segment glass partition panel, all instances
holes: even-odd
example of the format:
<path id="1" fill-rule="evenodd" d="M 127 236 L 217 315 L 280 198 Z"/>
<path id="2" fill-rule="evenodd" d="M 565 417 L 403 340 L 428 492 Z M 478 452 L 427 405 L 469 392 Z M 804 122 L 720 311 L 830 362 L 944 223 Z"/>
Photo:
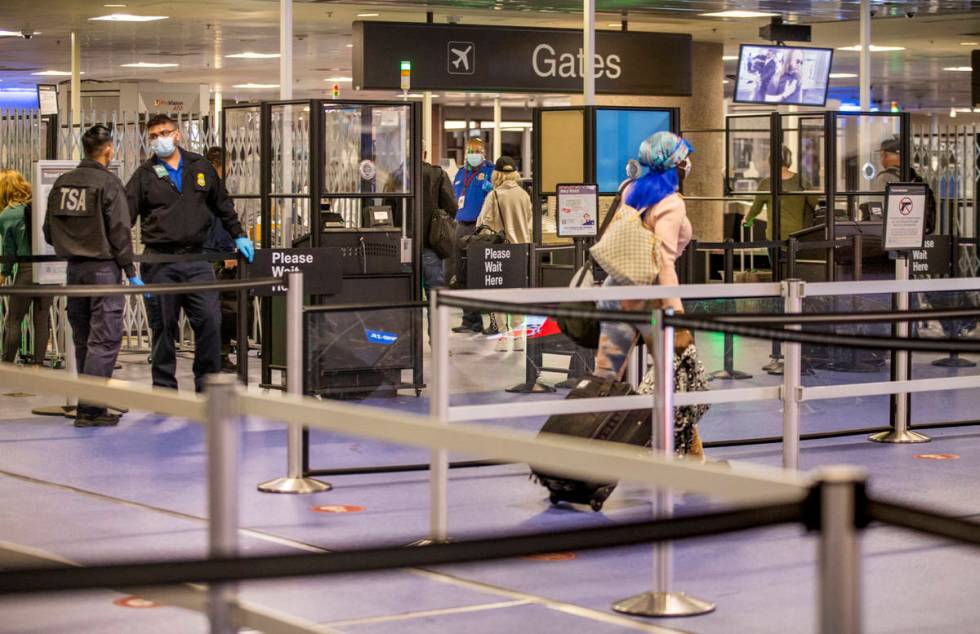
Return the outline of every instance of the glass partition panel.
<path id="1" fill-rule="evenodd" d="M 324 193 L 329 194 L 392 193 L 404 194 L 412 191 L 411 176 L 413 169 L 411 154 L 411 105 L 386 105 L 382 106 L 326 104 L 324 108 Z"/>
<path id="2" fill-rule="evenodd" d="M 733 193 L 769 193 L 771 189 L 769 183 L 770 166 L 769 162 L 771 121 L 769 115 L 757 116 L 732 116 L 727 119 L 727 177 Z"/>
<path id="3" fill-rule="evenodd" d="M 585 126 L 585 110 L 571 109 L 569 110 L 546 110 L 540 112 L 540 184 L 539 191 L 546 194 L 555 193 L 557 184 L 566 183 L 583 183 L 585 178 L 585 140 L 584 136 Z"/>
<path id="4" fill-rule="evenodd" d="M 837 115 L 837 178 L 836 189 L 838 193 L 867 192 L 884 192 L 887 183 L 901 180 L 902 158 L 899 151 L 891 151 L 900 145 L 901 117 L 887 113 L 875 114 L 842 114 Z"/>

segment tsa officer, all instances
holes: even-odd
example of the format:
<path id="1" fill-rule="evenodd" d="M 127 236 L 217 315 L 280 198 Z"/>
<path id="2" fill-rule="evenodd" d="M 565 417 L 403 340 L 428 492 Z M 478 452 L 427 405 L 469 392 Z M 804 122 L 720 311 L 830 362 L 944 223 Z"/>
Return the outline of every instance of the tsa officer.
<path id="1" fill-rule="evenodd" d="M 106 168 L 113 156 L 111 131 L 103 126 L 94 126 L 81 137 L 85 156 L 76 169 L 59 176 L 50 191 L 43 228 L 46 241 L 53 245 L 57 255 L 68 259 L 67 279 L 68 285 L 119 285 L 123 272 L 133 286 L 144 285 L 134 270 L 130 217 L 125 190 L 121 181 Z M 119 295 L 88 297 L 68 297 L 67 314 L 72 330 L 78 372 L 87 375 L 111 378 L 121 344 L 124 297 Z M 75 427 L 108 426 L 117 424 L 120 416 L 108 413 L 105 406 L 79 401 Z"/>
<path id="2" fill-rule="evenodd" d="M 253 245 L 244 232 L 233 203 L 211 164 L 206 158 L 180 147 L 181 136 L 175 121 L 165 114 L 157 114 L 147 122 L 147 134 L 154 155 L 136 170 L 126 186 L 132 223 L 140 220 L 144 254 L 181 255 L 201 254 L 213 219 L 221 223 L 241 253 L 251 262 L 254 255 Z M 203 391 L 205 375 L 220 372 L 220 312 L 217 292 L 196 292 L 187 294 L 153 296 L 146 301 L 152 333 L 152 376 L 154 385 L 176 389 L 176 347 L 180 309 L 184 310 L 193 329 L 196 343 L 193 366 L 196 391 Z M 216 281 L 211 263 L 204 261 L 180 261 L 169 263 L 145 263 L 141 269 L 147 283 L 196 284 Z"/>
<path id="3" fill-rule="evenodd" d="M 457 201 L 457 210 L 456 219 L 457 223 L 456 238 L 457 243 L 456 272 L 457 281 L 465 277 L 462 260 L 463 250 L 462 239 L 474 233 L 476 229 L 476 221 L 480 214 L 485 198 L 493 188 L 491 180 L 495 165 L 487 159 L 484 141 L 478 138 L 473 138 L 468 141 L 465 152 L 465 166 L 456 173 L 453 185 Z M 462 325 L 452 330 L 458 333 L 483 333 L 483 321 L 479 312 L 464 310 Z"/>

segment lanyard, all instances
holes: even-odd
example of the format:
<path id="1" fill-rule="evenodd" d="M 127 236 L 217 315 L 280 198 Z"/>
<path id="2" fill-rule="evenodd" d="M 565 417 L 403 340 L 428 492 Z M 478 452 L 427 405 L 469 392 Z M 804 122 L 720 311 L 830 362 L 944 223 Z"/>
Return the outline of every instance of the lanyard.
<path id="1" fill-rule="evenodd" d="M 463 192 L 464 194 L 468 192 L 468 189 L 473 180 L 477 175 L 478 173 L 475 169 L 469 176 L 464 170 L 464 188 Z"/>

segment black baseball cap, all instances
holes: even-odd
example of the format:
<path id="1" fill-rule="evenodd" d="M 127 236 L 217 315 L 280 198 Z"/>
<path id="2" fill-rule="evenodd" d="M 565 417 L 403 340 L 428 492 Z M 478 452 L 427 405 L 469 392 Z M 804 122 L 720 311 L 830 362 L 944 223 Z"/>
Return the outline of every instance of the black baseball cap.
<path id="1" fill-rule="evenodd" d="M 494 168 L 495 170 L 500 172 L 509 173 L 517 171 L 516 165 L 513 159 L 508 156 L 501 156 L 496 162 Z"/>
<path id="2" fill-rule="evenodd" d="M 895 135 L 886 138 L 881 142 L 880 149 L 881 152 L 893 153 L 901 153 L 901 141 L 899 136 Z"/>

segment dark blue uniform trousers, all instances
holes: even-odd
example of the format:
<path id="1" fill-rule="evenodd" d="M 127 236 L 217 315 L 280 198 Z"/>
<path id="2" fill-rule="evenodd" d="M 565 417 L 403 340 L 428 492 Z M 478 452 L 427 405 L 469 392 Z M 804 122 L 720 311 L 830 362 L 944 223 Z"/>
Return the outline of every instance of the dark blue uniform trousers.
<path id="1" fill-rule="evenodd" d="M 195 350 L 193 366 L 196 392 L 204 392 L 204 376 L 220 372 L 220 326 L 221 316 L 217 291 L 174 295 L 151 296 L 146 302 L 150 327 L 152 331 L 152 385 L 176 389 L 178 385 L 176 377 L 176 344 L 180 311 L 184 309 L 195 336 Z M 143 279 L 148 284 L 196 284 L 216 281 L 211 262 L 200 261 L 157 264 L 146 264 L 142 266 Z"/>
<path id="2" fill-rule="evenodd" d="M 111 378 L 121 344 L 123 312 L 125 299 L 121 295 L 88 297 L 69 297 L 67 301 L 67 315 L 71 326 L 76 358 L 77 370 L 80 374 L 107 378 Z M 114 261 L 85 261 L 81 262 L 69 262 L 67 268 L 67 281 L 69 285 L 119 285 L 121 281 L 121 270 Z M 106 406 L 80 401 L 77 408 L 79 416 L 97 416 L 106 413 Z"/>

